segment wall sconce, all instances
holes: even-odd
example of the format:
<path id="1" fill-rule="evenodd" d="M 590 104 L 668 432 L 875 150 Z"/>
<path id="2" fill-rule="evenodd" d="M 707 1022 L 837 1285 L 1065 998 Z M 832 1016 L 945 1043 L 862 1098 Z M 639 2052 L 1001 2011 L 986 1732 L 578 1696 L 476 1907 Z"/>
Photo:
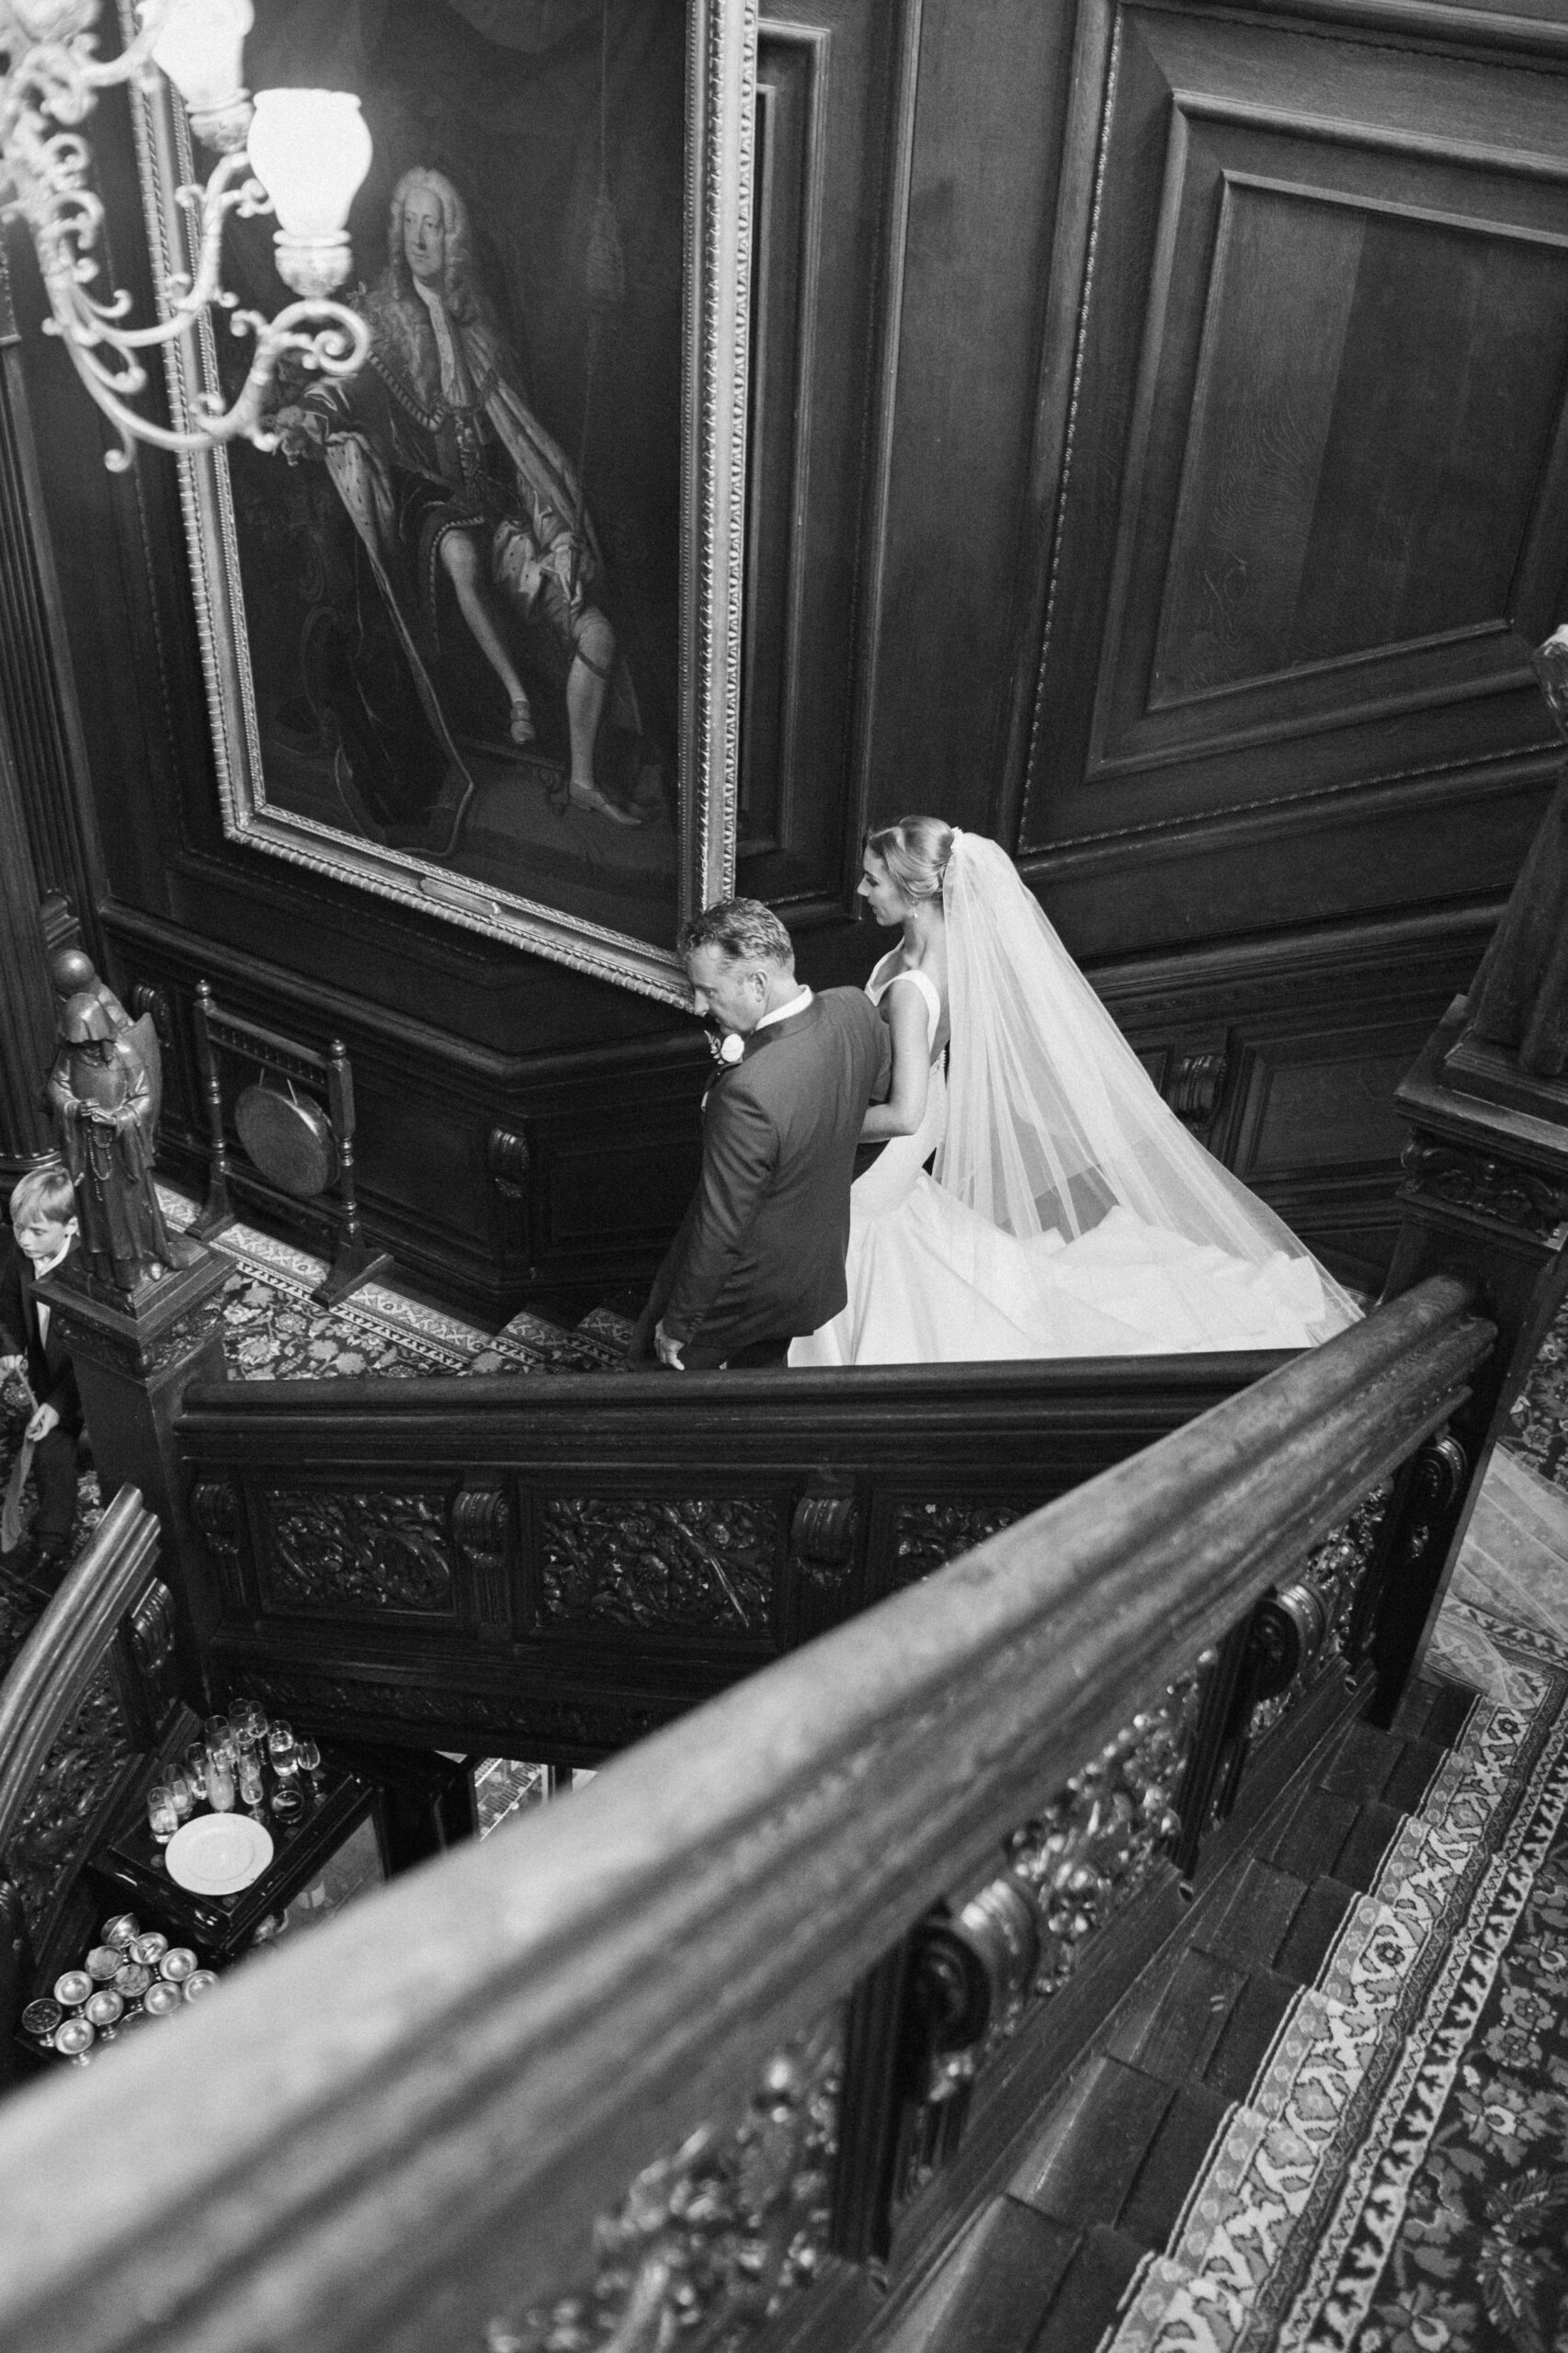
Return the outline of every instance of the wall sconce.
<path id="1" fill-rule="evenodd" d="M 347 212 L 370 163 L 370 142 L 355 97 L 333 91 L 267 90 L 253 104 L 241 81 L 243 43 L 253 21 L 252 0 L 142 0 L 135 39 L 108 64 L 96 56 L 99 0 L 0 0 L 0 214 L 28 222 L 51 311 L 46 328 L 61 337 L 83 383 L 120 436 L 105 463 L 123 472 L 137 440 L 178 452 L 203 449 L 242 436 L 265 451 L 278 447 L 262 418 L 267 392 L 286 353 L 307 369 L 341 379 L 358 369 L 369 347 L 369 328 L 350 309 L 327 298 L 351 268 Z M 77 126 L 109 85 L 146 82 L 161 71 L 181 95 L 197 137 L 221 156 L 206 185 L 181 188 L 177 199 L 199 224 L 197 268 L 165 281 L 168 315 L 154 326 L 129 327 L 130 297 L 120 290 L 101 301 L 91 292 L 104 206 L 88 185 L 92 149 Z M 189 335 L 209 306 L 231 312 L 231 330 L 256 337 L 247 380 L 232 405 L 188 432 L 164 427 L 128 405 L 148 383 L 141 354 Z M 271 318 L 239 309 L 222 285 L 222 240 L 229 213 L 250 217 L 272 210 L 281 225 L 276 239 L 279 274 L 300 297 Z"/>

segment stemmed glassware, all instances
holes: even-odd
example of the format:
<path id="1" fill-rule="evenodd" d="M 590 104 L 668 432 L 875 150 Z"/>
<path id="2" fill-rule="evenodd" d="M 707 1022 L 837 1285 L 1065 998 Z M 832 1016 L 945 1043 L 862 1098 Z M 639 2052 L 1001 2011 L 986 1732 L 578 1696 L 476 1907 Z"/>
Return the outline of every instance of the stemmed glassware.
<path id="1" fill-rule="evenodd" d="M 210 1758 L 208 1780 L 208 1801 L 214 1812 L 224 1813 L 233 1810 L 235 1802 L 235 1784 L 233 1756 L 226 1753 L 214 1753 Z"/>
<path id="2" fill-rule="evenodd" d="M 200 1740 L 193 1741 L 149 1796 L 149 1823 L 159 1844 L 165 1843 L 181 1821 L 204 1803 L 219 1813 L 230 1812 L 238 1802 L 256 1813 L 270 1808 L 283 1818 L 299 1814 L 305 1802 L 318 1797 L 322 1754 L 313 1739 L 296 1741 L 287 1722 L 270 1721 L 259 1702 L 244 1697 L 232 1698 L 226 1712 L 206 1718 Z M 269 1794 L 265 1768 L 270 1764 L 273 1780 Z"/>

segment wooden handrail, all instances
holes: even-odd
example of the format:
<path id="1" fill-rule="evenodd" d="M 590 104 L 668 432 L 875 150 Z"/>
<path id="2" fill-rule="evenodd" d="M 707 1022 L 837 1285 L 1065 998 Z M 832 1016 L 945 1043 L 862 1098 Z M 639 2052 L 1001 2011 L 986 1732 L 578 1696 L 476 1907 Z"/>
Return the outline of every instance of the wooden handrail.
<path id="1" fill-rule="evenodd" d="M 968 1555 L 625 1754 L 570 1802 L 403 1879 L 85 2077 L 24 2095 L 0 2117 L 0 2342 L 51 2353 L 210 2353 L 287 2347 L 290 2353 L 432 2353 L 483 2347 L 488 2316 L 551 2295 L 585 2262 L 594 2212 L 615 2204 L 635 2169 L 735 2103 L 771 2050 L 822 2014 L 937 1895 L 994 1857 L 999 1838 L 1455 1410 L 1494 1339 L 1465 1281 L 1442 1275 Z"/>
<path id="2" fill-rule="evenodd" d="M 102 1660 L 116 1626 L 144 1588 L 159 1543 L 160 1527 L 133 1486 L 121 1487 L 35 1625 L 0 1688 L 0 1858 L 7 1850 L 51 1742 L 71 1717 Z"/>
<path id="3" fill-rule="evenodd" d="M 180 1400 L 179 1436 L 200 1450 L 220 1436 L 274 1431 L 317 1448 L 387 1433 L 394 1449 L 405 1448 L 409 1422 L 452 1429 L 558 1429 L 569 1437 L 587 1418 L 618 1427 L 634 1425 L 656 1443 L 671 1433 L 691 1435 L 694 1415 L 712 1427 L 768 1425 L 786 1429 L 820 1421 L 907 1422 L 917 1415 L 921 1428 L 1014 1411 L 1035 1419 L 1047 1405 L 1066 1423 L 1123 1404 L 1132 1413 L 1208 1391 L 1216 1398 L 1254 1382 L 1290 1359 L 1290 1351 L 1221 1351 L 1160 1356 L 801 1370 L 782 1380 L 777 1371 L 569 1373 L 543 1380 L 500 1376 L 383 1378 L 191 1382 Z"/>

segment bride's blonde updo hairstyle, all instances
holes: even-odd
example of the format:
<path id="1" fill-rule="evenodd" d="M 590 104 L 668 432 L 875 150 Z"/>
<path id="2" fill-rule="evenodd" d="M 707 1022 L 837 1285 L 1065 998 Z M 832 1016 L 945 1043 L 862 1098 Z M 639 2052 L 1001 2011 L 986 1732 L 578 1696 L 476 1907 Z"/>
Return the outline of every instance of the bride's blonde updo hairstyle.
<path id="1" fill-rule="evenodd" d="M 939 897 L 944 873 L 955 837 L 954 829 L 945 821 L 926 814 L 902 817 L 894 824 L 868 833 L 864 847 L 884 864 L 893 883 L 906 902 L 916 903 Z"/>

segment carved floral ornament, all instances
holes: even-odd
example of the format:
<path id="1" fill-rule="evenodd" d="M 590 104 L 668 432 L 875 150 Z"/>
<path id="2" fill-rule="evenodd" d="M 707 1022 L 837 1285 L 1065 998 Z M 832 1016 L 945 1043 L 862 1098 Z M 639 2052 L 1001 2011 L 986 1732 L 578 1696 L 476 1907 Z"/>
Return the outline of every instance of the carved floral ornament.
<path id="1" fill-rule="evenodd" d="M 813 2279 L 827 2245 L 842 2073 L 843 2018 L 837 2012 L 770 2059 L 737 2125 L 701 2125 L 675 2151 L 637 2174 L 619 2207 L 595 2224 L 593 2277 L 551 2304 L 490 2319 L 483 2353 L 660 2353 L 680 2342 L 716 2347 L 740 2345 L 773 2321 Z"/>
<path id="2" fill-rule="evenodd" d="M 1543 1239 L 1555 1239 L 1568 1222 L 1568 1192 L 1521 1166 L 1482 1154 L 1415 1137 L 1404 1146 L 1401 1162 L 1409 1181 L 1402 1190 L 1402 1199 L 1426 1197 L 1474 1212 Z"/>

